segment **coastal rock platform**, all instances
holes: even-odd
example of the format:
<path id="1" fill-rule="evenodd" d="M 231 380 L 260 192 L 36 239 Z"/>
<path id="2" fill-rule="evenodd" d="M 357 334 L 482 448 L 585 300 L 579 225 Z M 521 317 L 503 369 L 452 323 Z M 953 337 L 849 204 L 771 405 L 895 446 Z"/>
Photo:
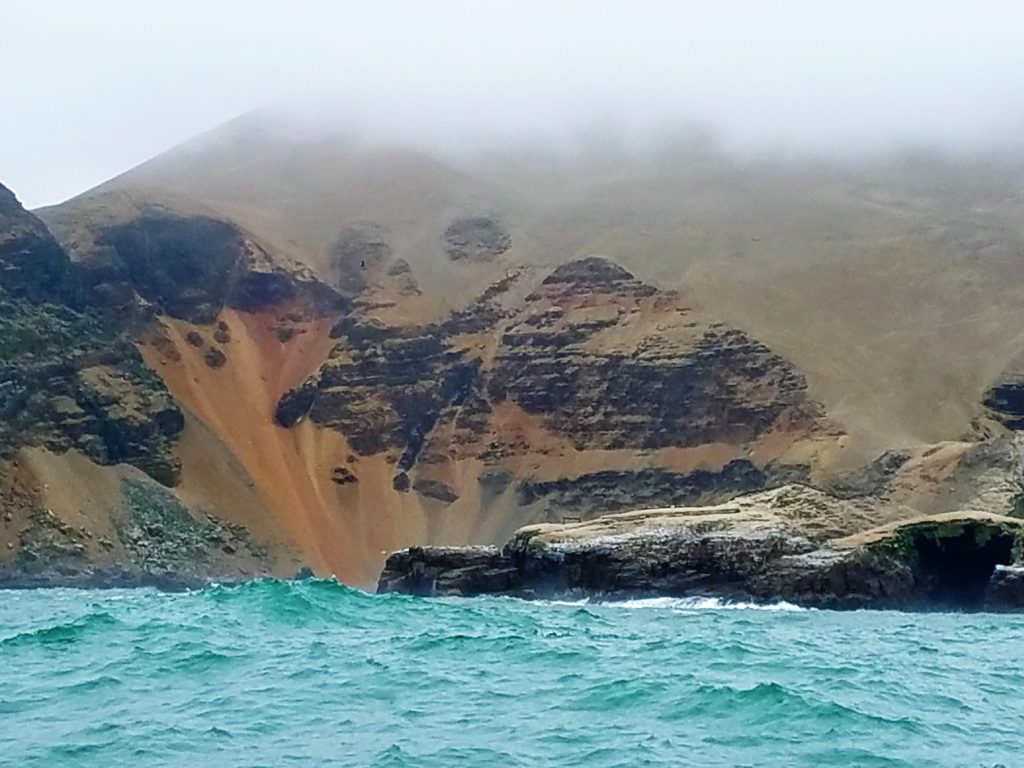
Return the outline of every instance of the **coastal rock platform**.
<path id="1" fill-rule="evenodd" d="M 642 510 L 599 517 L 588 521 L 522 527 L 503 547 L 415 547 L 391 554 L 381 575 L 377 590 L 430 596 L 498 594 L 532 598 L 575 598 L 620 599 L 651 596 L 713 596 L 728 600 L 785 601 L 811 607 L 988 610 L 1024 610 L 1024 570 L 1020 562 L 1023 519 L 984 512 L 967 511 L 912 517 L 852 533 L 866 517 L 859 504 L 806 486 L 790 485 L 775 490 L 750 494 L 721 505 Z"/>

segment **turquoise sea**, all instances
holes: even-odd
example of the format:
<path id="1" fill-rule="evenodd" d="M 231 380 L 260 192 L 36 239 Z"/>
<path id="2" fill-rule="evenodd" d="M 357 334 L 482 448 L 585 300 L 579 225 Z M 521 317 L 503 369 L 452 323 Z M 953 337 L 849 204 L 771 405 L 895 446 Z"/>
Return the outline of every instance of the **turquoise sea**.
<path id="1" fill-rule="evenodd" d="M 170 766 L 190 768 L 237 766 L 438 766 L 1023 766 L 1024 762 L 1024 616 L 808 611 L 780 605 L 771 610 L 664 599 L 605 605 L 520 602 L 510 599 L 435 600 L 365 594 L 325 580 L 295 583 L 266 581 L 181 595 L 139 590 L 90 591 L 50 590 L 0 592 L 0 765 L 20 768 L 66 766 Z"/>

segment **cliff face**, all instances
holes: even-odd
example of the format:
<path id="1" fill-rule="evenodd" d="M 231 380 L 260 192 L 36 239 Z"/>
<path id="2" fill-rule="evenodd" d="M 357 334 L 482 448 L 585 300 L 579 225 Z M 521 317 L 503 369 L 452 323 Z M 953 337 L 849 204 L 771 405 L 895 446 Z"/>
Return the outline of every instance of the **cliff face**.
<path id="1" fill-rule="evenodd" d="M 184 425 L 183 417 L 158 376 L 148 369 L 120 326 L 120 322 L 99 312 L 88 291 L 81 286 L 81 274 L 39 219 L 23 210 L 10 192 L 0 186 L 0 223 L 2 283 L 0 294 L 0 450 L 8 459 L 20 446 L 42 446 L 55 451 L 79 450 L 100 464 L 130 463 L 167 485 L 177 481 L 180 467 L 170 447 Z"/>
<path id="2" fill-rule="evenodd" d="M 550 514 L 622 508 L 643 499 L 691 501 L 706 497 L 720 497 L 810 474 L 807 464 L 794 461 L 774 463 L 796 444 L 831 441 L 822 408 L 808 397 L 805 380 L 792 365 L 741 331 L 729 329 L 693 311 L 677 293 L 656 290 L 605 259 L 592 257 L 568 263 L 540 279 L 523 272 L 511 273 L 463 308 L 428 326 L 386 325 L 373 315 L 376 304 L 358 305 L 331 332 L 338 339 L 320 370 L 278 402 L 277 423 L 290 428 L 304 419 L 342 434 L 359 457 L 379 456 L 394 467 L 393 487 L 449 505 L 464 495 L 467 470 L 490 494 L 509 495 L 527 518 L 546 505 Z M 600 452 L 620 468 L 575 475 L 522 476 L 523 465 L 542 456 L 555 466 L 567 456 Z M 710 465 L 679 473 L 663 466 L 628 469 L 623 466 L 644 452 L 708 452 Z M 760 463 L 739 456 L 757 444 L 770 445 Z"/>
<path id="3" fill-rule="evenodd" d="M 68 290 L 67 278 L 69 265 L 68 257 L 41 220 L 24 209 L 10 190 L 0 184 L 0 284 L 8 297 L 27 298 L 38 300 L 64 295 Z"/>

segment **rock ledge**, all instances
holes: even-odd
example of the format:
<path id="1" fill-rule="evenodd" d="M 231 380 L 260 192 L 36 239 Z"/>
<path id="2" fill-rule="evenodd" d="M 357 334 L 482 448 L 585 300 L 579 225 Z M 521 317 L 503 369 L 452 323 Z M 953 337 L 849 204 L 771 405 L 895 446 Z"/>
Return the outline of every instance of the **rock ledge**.
<path id="1" fill-rule="evenodd" d="M 648 596 L 714 596 L 729 600 L 786 601 L 812 607 L 983 610 L 1024 610 L 1024 565 L 1020 562 L 1024 520 L 987 513 L 961 512 L 909 519 L 853 534 L 847 530 L 857 524 L 856 508 L 848 502 L 808 487 L 791 485 L 775 490 L 751 494 L 717 506 L 652 509 L 604 516 L 578 523 L 534 525 L 519 529 L 503 547 L 415 547 L 391 554 L 381 575 L 377 591 L 429 596 L 498 594 L 532 598 L 579 598 L 620 599 Z M 814 526 L 806 524 L 813 512 Z"/>

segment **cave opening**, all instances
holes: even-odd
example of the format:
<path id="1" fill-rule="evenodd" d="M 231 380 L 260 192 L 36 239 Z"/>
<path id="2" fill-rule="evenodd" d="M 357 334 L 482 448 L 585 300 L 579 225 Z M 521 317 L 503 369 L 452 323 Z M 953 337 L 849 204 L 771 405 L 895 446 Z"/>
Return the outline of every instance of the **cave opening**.
<path id="1" fill-rule="evenodd" d="M 915 537 L 913 545 L 917 555 L 915 574 L 922 600 L 931 607 L 956 610 L 978 610 L 983 608 L 987 586 L 997 565 L 1008 565 L 1012 562 L 1015 537 L 1012 533 L 983 526 L 966 526 L 960 534 L 947 536 L 923 533 Z"/>

